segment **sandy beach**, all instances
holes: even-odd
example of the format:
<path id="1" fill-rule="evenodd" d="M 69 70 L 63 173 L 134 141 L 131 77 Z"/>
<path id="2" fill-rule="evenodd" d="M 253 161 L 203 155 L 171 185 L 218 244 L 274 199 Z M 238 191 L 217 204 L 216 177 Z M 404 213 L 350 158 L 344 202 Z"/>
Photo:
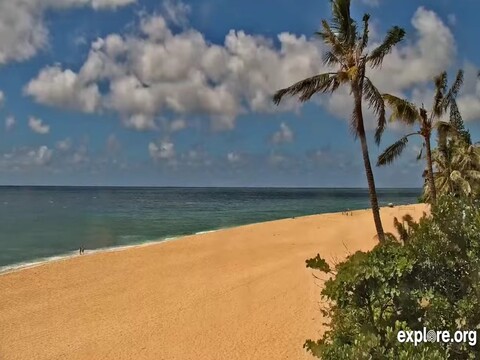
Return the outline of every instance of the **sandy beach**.
<path id="1" fill-rule="evenodd" d="M 0 359 L 157 359 L 173 360 L 278 359 L 312 359 L 301 347 L 307 338 L 318 339 L 323 321 L 319 311 L 321 284 L 305 266 L 305 260 L 319 253 L 329 261 L 342 259 L 350 252 L 370 249 L 376 242 L 371 210 L 359 210 L 348 216 L 341 214 L 325 214 L 244 226 L 205 234 L 186 237 L 179 240 L 121 251 L 87 255 L 6 274 L 0 276 Z M 417 220 L 427 208 L 424 204 L 381 209 L 385 231 L 393 231 L 393 217 L 410 214 Z"/>

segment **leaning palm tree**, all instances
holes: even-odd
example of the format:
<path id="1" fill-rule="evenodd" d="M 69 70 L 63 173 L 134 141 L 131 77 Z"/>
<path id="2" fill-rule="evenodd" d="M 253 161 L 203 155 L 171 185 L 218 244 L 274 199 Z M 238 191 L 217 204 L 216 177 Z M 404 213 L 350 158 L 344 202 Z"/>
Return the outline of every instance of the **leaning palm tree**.
<path id="1" fill-rule="evenodd" d="M 393 27 L 387 34 L 382 44 L 377 47 L 370 52 L 367 51 L 369 36 L 369 14 L 364 14 L 363 19 L 363 30 L 359 31 L 356 21 L 351 18 L 350 7 L 351 0 L 332 0 L 332 22 L 322 20 L 322 28 L 317 34 L 329 48 L 324 57 L 324 63 L 336 71 L 319 74 L 298 82 L 275 93 L 273 100 L 278 106 L 284 96 L 289 95 L 299 95 L 300 102 L 306 102 L 314 95 L 318 93 L 334 92 L 342 85 L 348 85 L 354 98 L 354 107 L 351 122 L 351 128 L 356 138 L 360 138 L 362 152 L 368 185 L 373 216 L 379 241 L 384 241 L 385 237 L 380 216 L 373 172 L 371 166 L 362 109 L 362 100 L 365 99 L 378 118 L 377 129 L 375 135 L 375 139 L 378 145 L 386 123 L 384 103 L 380 93 L 366 75 L 367 66 L 374 68 L 380 67 L 385 56 L 390 53 L 394 46 L 402 40 L 405 34 L 404 30 L 398 27 Z"/>
<path id="2" fill-rule="evenodd" d="M 438 130 L 438 145 L 440 152 L 445 148 L 448 134 L 456 130 L 454 125 L 440 120 L 452 103 L 457 110 L 455 99 L 463 83 L 463 71 L 459 70 L 455 81 L 450 89 L 447 89 L 447 75 L 445 71 L 435 78 L 435 93 L 431 110 L 427 111 L 423 105 L 420 107 L 404 99 L 388 94 L 383 95 L 384 100 L 392 111 L 390 121 L 399 121 L 411 126 L 417 124 L 419 125 L 419 130 L 406 135 L 386 149 L 379 157 L 377 162 L 377 166 L 381 166 L 389 164 L 399 157 L 405 148 L 411 136 L 421 136 L 423 140 L 422 150 L 417 159 L 421 159 L 423 148 L 426 152 L 426 159 L 427 167 L 426 176 L 430 193 L 429 199 L 434 204 L 436 200 L 436 189 L 433 172 L 431 137 L 434 130 Z"/>

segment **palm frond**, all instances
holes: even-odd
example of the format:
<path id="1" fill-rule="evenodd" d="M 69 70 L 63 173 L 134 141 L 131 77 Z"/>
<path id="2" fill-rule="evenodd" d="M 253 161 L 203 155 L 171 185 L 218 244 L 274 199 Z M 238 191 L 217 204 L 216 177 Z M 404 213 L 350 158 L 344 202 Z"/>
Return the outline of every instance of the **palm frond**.
<path id="1" fill-rule="evenodd" d="M 378 158 L 377 162 L 377 166 L 383 166 L 391 163 L 397 158 L 401 155 L 406 146 L 408 142 L 408 138 L 412 135 L 416 135 L 419 133 L 412 133 L 405 136 L 387 148 L 385 150 Z"/>
<path id="2" fill-rule="evenodd" d="M 333 30 L 332 30 L 330 26 L 326 20 L 322 20 L 321 25 L 322 23 L 322 30 L 317 32 L 316 31 L 316 35 L 320 37 L 326 44 L 330 46 L 332 53 L 339 61 L 344 54 L 344 48 L 340 40 Z"/>
<path id="3" fill-rule="evenodd" d="M 434 81 L 435 85 L 435 91 L 433 109 L 433 114 L 438 117 L 441 117 L 444 111 L 443 101 L 447 86 L 447 73 L 444 71 L 436 77 L 435 77 Z"/>
<path id="4" fill-rule="evenodd" d="M 480 171 L 476 170 L 467 170 L 466 172 L 465 170 L 465 175 L 469 178 L 473 180 L 480 180 Z"/>
<path id="5" fill-rule="evenodd" d="M 408 101 L 389 94 L 384 94 L 383 98 L 386 104 L 391 108 L 392 112 L 390 119 L 393 121 L 400 120 L 409 125 L 411 125 L 420 120 L 419 116 L 419 112 L 416 106 Z"/>
<path id="6" fill-rule="evenodd" d="M 433 128 L 436 128 L 439 134 L 445 134 L 446 136 L 450 135 L 454 135 L 457 133 L 456 129 L 451 123 L 443 121 L 437 121 L 433 126 Z"/>
<path id="7" fill-rule="evenodd" d="M 370 15 L 368 14 L 364 14 L 362 21 L 363 21 L 363 32 L 360 45 L 360 51 L 362 54 L 368 44 L 369 36 L 369 23 Z"/>
<path id="8" fill-rule="evenodd" d="M 383 43 L 373 50 L 367 58 L 367 62 L 369 62 L 372 68 L 380 67 L 383 62 L 384 57 L 391 52 L 394 46 L 400 42 L 404 38 L 405 34 L 405 30 L 397 26 L 390 29 L 384 39 Z"/>
<path id="9" fill-rule="evenodd" d="M 310 99 L 315 93 L 322 92 L 326 92 L 332 88 L 335 82 L 335 80 L 339 80 L 336 73 L 325 73 L 308 78 L 300 81 L 296 83 L 289 87 L 279 90 L 275 93 L 273 97 L 273 101 L 276 105 L 280 104 L 283 97 L 287 95 L 296 95 L 300 94 L 299 98 L 302 103 Z"/>
<path id="10" fill-rule="evenodd" d="M 325 66 L 331 67 L 338 64 L 341 64 L 341 60 L 331 51 L 326 51 L 323 56 L 323 62 Z"/>
<path id="11" fill-rule="evenodd" d="M 419 152 L 419 153 L 416 158 L 417 161 L 421 160 L 422 156 L 423 156 L 423 152 L 425 148 L 425 144 L 423 144 Z"/>
<path id="12" fill-rule="evenodd" d="M 354 108 L 352 114 L 351 121 L 349 125 L 349 131 L 356 141 L 357 140 L 359 133 L 359 127 L 358 127 L 360 119 L 358 119 L 357 115 L 358 115 L 354 105 Z"/>
<path id="13" fill-rule="evenodd" d="M 461 69 L 459 69 L 454 83 L 449 91 L 450 92 L 451 92 L 455 99 L 458 94 L 463 84 L 464 80 L 464 71 Z"/>
<path id="14" fill-rule="evenodd" d="M 455 80 L 444 99 L 443 104 L 444 110 L 446 110 L 452 103 L 456 98 L 463 84 L 464 80 L 464 72 L 461 68 L 457 73 L 456 79 Z"/>
<path id="15" fill-rule="evenodd" d="M 341 41 L 343 43 L 351 45 L 355 42 L 356 29 L 356 25 L 351 17 L 350 8 L 351 0 L 332 0 L 332 15 L 333 15 L 331 23 L 332 23 L 331 27 L 338 33 L 338 37 Z"/>
<path id="16" fill-rule="evenodd" d="M 365 100 L 367 101 L 369 108 L 371 108 L 376 116 L 378 117 L 377 122 L 377 126 L 375 134 L 375 141 L 378 146 L 380 144 L 381 138 L 386 126 L 385 107 L 384 99 L 378 89 L 376 88 L 368 77 L 365 77 L 364 80 L 363 92 Z"/>

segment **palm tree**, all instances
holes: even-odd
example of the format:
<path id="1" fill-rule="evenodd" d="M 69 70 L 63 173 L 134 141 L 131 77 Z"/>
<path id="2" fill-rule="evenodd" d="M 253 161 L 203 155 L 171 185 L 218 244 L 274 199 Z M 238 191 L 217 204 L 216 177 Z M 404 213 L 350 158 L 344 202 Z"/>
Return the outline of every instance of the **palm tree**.
<path id="1" fill-rule="evenodd" d="M 393 27 L 386 35 L 383 43 L 370 52 L 366 51 L 369 38 L 369 14 L 364 14 L 363 19 L 363 30 L 359 31 L 356 21 L 351 18 L 350 9 L 351 0 L 332 0 L 332 18 L 330 22 L 322 20 L 322 29 L 316 33 L 330 49 L 324 55 L 323 62 L 333 69 L 335 66 L 335 71 L 319 74 L 298 82 L 276 92 L 273 98 L 274 103 L 279 104 L 285 95 L 299 95 L 300 102 L 306 102 L 314 95 L 318 93 L 334 92 L 342 85 L 348 85 L 354 98 L 354 107 L 351 122 L 351 127 L 356 138 L 360 138 L 362 152 L 369 189 L 370 200 L 378 238 L 382 242 L 385 238 L 380 216 L 373 172 L 371 167 L 362 109 L 362 99 L 365 99 L 378 117 L 377 129 L 375 135 L 375 139 L 378 144 L 386 124 L 384 103 L 380 93 L 366 75 L 367 65 L 374 69 L 380 67 L 385 56 L 390 53 L 393 47 L 403 39 L 405 31 L 398 27 Z"/>
<path id="2" fill-rule="evenodd" d="M 464 141 L 462 137 L 459 136 L 450 140 L 442 151 L 439 149 L 434 150 L 432 156 L 435 167 L 434 178 L 438 194 L 452 194 L 458 196 L 478 196 L 480 183 L 480 149 L 478 146 L 469 144 Z M 424 191 L 425 198 L 429 201 L 430 193 L 428 183 Z"/>
<path id="3" fill-rule="evenodd" d="M 423 149 L 426 149 L 426 155 L 427 169 L 426 176 L 430 193 L 429 198 L 433 204 L 436 200 L 436 189 L 433 172 L 431 137 L 434 130 L 438 130 L 438 144 L 440 152 L 446 145 L 447 135 L 456 129 L 452 124 L 440 120 L 450 106 L 454 103 L 454 109 L 457 109 L 455 99 L 463 83 L 463 71 L 459 70 L 455 81 L 451 88 L 447 91 L 447 73 L 443 72 L 435 78 L 435 94 L 432 109 L 428 112 L 423 105 L 419 107 L 412 103 L 404 99 L 388 94 L 383 95 L 384 100 L 392 110 L 390 121 L 400 121 L 408 125 L 419 124 L 419 130 L 406 135 L 386 149 L 379 157 L 377 162 L 377 166 L 382 166 L 392 163 L 396 158 L 400 156 L 408 143 L 409 137 L 417 135 L 423 137 L 423 145 L 422 150 L 417 159 L 421 158 Z"/>

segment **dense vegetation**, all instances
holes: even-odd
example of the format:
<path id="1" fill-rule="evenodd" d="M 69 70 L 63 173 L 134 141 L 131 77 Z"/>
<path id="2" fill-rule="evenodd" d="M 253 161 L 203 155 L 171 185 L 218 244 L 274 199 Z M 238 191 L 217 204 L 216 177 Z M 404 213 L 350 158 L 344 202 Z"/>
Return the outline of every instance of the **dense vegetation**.
<path id="1" fill-rule="evenodd" d="M 278 90 L 273 99 L 277 105 L 285 95 L 298 95 L 301 102 L 308 101 L 314 94 L 333 92 L 343 85 L 348 86 L 354 99 L 351 128 L 355 137 L 360 139 L 365 170 L 370 192 L 371 205 L 379 243 L 371 252 L 356 252 L 332 269 L 320 255 L 307 261 L 307 267 L 329 274 L 322 293 L 325 301 L 324 315 L 329 317 L 328 330 L 319 341 L 308 340 L 305 344 L 306 350 L 323 359 L 396 359 L 400 360 L 421 359 L 480 359 L 480 346 L 477 342 L 428 342 L 417 344 L 400 342 L 397 337 L 400 330 L 408 331 L 424 329 L 455 331 L 480 330 L 480 208 L 476 200 L 480 197 L 480 147 L 472 142 L 470 134 L 464 125 L 456 100 L 463 83 L 463 71 L 459 70 L 450 88 L 447 81 L 447 73 L 443 72 L 434 79 L 434 95 L 430 109 L 390 94 L 383 94 L 376 88 L 367 75 L 368 68 L 380 68 L 384 58 L 405 36 L 404 30 L 395 26 L 386 35 L 382 44 L 374 49 L 368 47 L 370 15 L 365 14 L 359 27 L 357 22 L 351 18 L 350 0 L 332 0 L 332 21 L 322 20 L 322 29 L 317 34 L 329 48 L 323 60 L 332 70 L 300 81 L 287 88 Z M 425 158 L 426 169 L 422 175 L 425 179 L 422 200 L 431 204 L 431 215 L 426 215 L 417 223 L 408 215 L 401 220 L 395 219 L 398 235 L 385 234 L 382 226 L 367 143 L 362 107 L 364 100 L 370 107 L 377 118 L 376 143 L 379 144 L 386 125 L 386 112 L 391 111 L 390 119 L 417 128 L 384 150 L 376 164 L 382 166 L 393 162 L 406 147 L 410 136 L 422 136 L 423 148 L 417 159 Z"/>
<path id="2" fill-rule="evenodd" d="M 474 201 L 450 196 L 442 196 L 432 209 L 430 217 L 424 216 L 417 225 L 408 215 L 404 220 L 405 226 L 397 220 L 398 238 L 388 233 L 386 242 L 380 243 L 370 252 L 357 252 L 333 269 L 318 255 L 313 259 L 307 260 L 307 266 L 334 276 L 325 283 L 322 295 L 327 305 L 324 311 L 330 320 L 329 329 L 319 341 L 306 341 L 305 347 L 313 354 L 325 360 L 332 359 L 399 359 L 403 360 L 420 359 L 477 359 L 480 354 L 480 343 L 473 346 L 468 342 L 443 344 L 439 342 L 418 344 L 398 342 L 397 337 L 398 330 L 440 329 L 454 332 L 458 330 L 476 330 L 480 327 L 480 207 Z"/>

